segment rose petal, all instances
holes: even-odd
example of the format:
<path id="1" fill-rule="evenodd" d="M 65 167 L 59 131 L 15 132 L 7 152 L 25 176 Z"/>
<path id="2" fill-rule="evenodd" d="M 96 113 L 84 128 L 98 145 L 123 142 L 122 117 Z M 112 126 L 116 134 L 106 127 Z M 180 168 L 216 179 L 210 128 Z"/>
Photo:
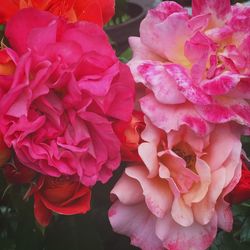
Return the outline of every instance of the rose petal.
<path id="1" fill-rule="evenodd" d="M 128 205 L 133 205 L 142 201 L 143 201 L 144 197 L 143 195 L 143 191 L 140 185 L 136 180 L 129 177 L 125 174 L 122 175 L 122 176 L 111 191 L 111 195 L 112 200 L 114 200 L 116 196 L 123 204 Z M 129 189 L 127 189 L 127 187 L 129 184 Z M 113 199 L 112 197 L 113 195 Z"/>
<path id="2" fill-rule="evenodd" d="M 14 50 L 21 54 L 27 51 L 27 41 L 30 31 L 34 28 L 42 27 L 46 26 L 51 22 L 57 18 L 48 12 L 44 12 L 29 8 L 20 11 L 7 23 L 6 30 L 5 34 L 8 39 Z"/>
<path id="3" fill-rule="evenodd" d="M 155 234 L 154 229 L 155 222 L 156 220 L 154 216 L 150 213 L 144 204 L 139 204 L 132 206 L 127 206 L 118 201 L 116 201 L 112 206 L 109 211 L 109 219 L 112 226 L 115 232 L 126 235 L 131 238 L 131 244 L 132 244 L 146 250 L 163 250 L 162 244 Z"/>
<path id="4" fill-rule="evenodd" d="M 145 196 L 145 201 L 149 209 L 155 216 L 159 217 L 163 217 L 165 214 L 170 208 L 172 201 L 172 196 L 169 189 L 168 183 L 160 179 L 148 179 L 147 177 L 147 173 L 144 168 L 140 167 L 130 167 L 125 170 L 126 174 L 132 178 L 137 179 L 140 184 L 142 188 L 144 196 Z"/>
<path id="5" fill-rule="evenodd" d="M 189 227 L 184 227 L 178 224 L 168 215 L 163 219 L 157 219 L 156 228 L 156 234 L 163 242 L 164 248 L 172 250 L 187 250 L 191 249 L 202 250 L 207 249 L 212 243 L 216 235 L 217 229 L 217 219 L 216 214 L 212 219 L 206 226 L 202 226 L 195 222 Z"/>
<path id="6" fill-rule="evenodd" d="M 181 125 L 185 124 L 192 128 L 194 132 L 199 133 L 197 134 L 203 135 L 208 133 L 210 129 L 210 125 L 199 116 L 194 109 L 193 106 L 188 103 L 186 103 L 180 106 L 178 105 L 163 105 L 156 101 L 153 95 L 149 95 L 144 97 L 140 100 L 142 110 L 150 119 L 153 124 L 159 128 L 160 128 L 167 132 L 171 130 L 178 130 Z"/>
<path id="7" fill-rule="evenodd" d="M 37 221 L 41 226 L 46 227 L 50 222 L 52 215 L 52 213 L 45 207 L 43 203 L 40 199 L 40 196 L 37 194 L 35 194 L 34 197 L 34 214 Z"/>
<path id="8" fill-rule="evenodd" d="M 163 56 L 170 61 L 178 63 L 184 63 L 188 62 L 184 56 L 184 42 L 188 39 L 192 32 L 188 25 L 188 15 L 185 9 L 181 8 L 181 6 L 175 3 L 164 2 L 155 9 L 150 11 L 146 17 L 142 22 L 140 28 L 141 41 L 160 56 L 163 57 Z"/>
<path id="9" fill-rule="evenodd" d="M 155 63 L 145 63 L 143 64 L 142 64 L 138 67 L 138 71 L 142 76 L 145 82 L 144 83 L 145 86 L 153 91 L 156 99 L 161 103 L 166 104 L 175 104 L 184 103 L 186 99 L 185 98 L 179 90 L 173 78 L 168 74 L 163 65 L 158 65 Z"/>

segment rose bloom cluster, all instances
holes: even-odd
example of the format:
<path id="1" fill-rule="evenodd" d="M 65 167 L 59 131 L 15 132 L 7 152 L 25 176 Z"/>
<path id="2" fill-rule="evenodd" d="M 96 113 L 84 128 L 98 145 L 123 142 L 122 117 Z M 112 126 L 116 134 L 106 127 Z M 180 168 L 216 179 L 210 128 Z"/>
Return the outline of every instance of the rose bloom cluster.
<path id="1" fill-rule="evenodd" d="M 34 196 L 34 209 L 36 220 L 45 227 L 50 221 L 52 212 L 69 215 L 69 214 L 86 213 L 90 208 L 91 189 L 97 181 L 105 183 L 111 178 L 113 171 L 119 167 L 121 159 L 120 152 L 120 142 L 112 125 L 121 121 L 128 122 L 131 118 L 134 102 L 134 82 L 128 66 L 121 63 L 116 56 L 104 31 L 97 24 L 85 21 L 69 22 L 62 17 L 58 17 L 49 12 L 30 8 L 24 8 L 16 13 L 6 24 L 5 35 L 11 47 L 5 47 L 0 50 L 0 148 L 1 152 L 0 159 L 1 166 L 7 162 L 13 152 L 12 160 L 3 166 L 3 172 L 7 182 L 15 184 L 32 184 L 25 197 Z M 110 0 L 111 10 L 115 3 Z M 102 4 L 106 1 L 94 1 Z M 76 4 L 81 1 L 71 1 Z"/>
<path id="2" fill-rule="evenodd" d="M 0 49 L 0 166 L 7 182 L 11 185 L 21 184 L 29 187 L 24 198 L 34 197 L 34 215 L 39 224 L 45 227 L 50 223 L 53 213 L 68 215 L 85 213 L 90 209 L 91 189 L 98 181 L 106 184 L 123 159 L 128 165 L 111 192 L 112 205 L 109 211 L 109 219 L 114 231 L 130 237 L 132 244 L 144 250 L 205 250 L 212 244 L 219 228 L 226 231 L 232 231 L 233 219 L 230 203 L 239 203 L 249 198 L 250 182 L 249 162 L 242 155 L 241 136 L 250 132 L 250 8 L 239 4 L 230 7 L 230 0 L 192 0 L 192 14 L 175 2 L 165 1 L 150 11 L 140 25 L 140 37 L 130 37 L 130 43 L 134 56 L 127 66 L 118 60 L 101 26 L 110 19 L 114 11 L 114 1 L 89 0 L 85 1 L 32 1 L 21 0 L 17 1 L 4 1 L 0 6 L 1 23 L 6 23 L 5 34 L 10 46 Z M 137 83 L 135 99 L 134 79 Z"/>
<path id="3" fill-rule="evenodd" d="M 128 132 L 136 126 L 132 120 L 125 134 L 130 134 L 126 138 L 133 143 L 137 143 L 137 152 L 139 160 L 126 153 L 125 149 L 130 145 L 127 140 L 122 139 L 124 159 L 130 158 L 129 164 L 111 192 L 112 205 L 109 211 L 109 218 L 114 231 L 130 237 L 132 244 L 144 250 L 158 250 L 162 249 L 177 250 L 205 250 L 211 245 L 216 236 L 218 228 L 228 231 L 232 231 L 233 217 L 229 202 L 236 203 L 249 198 L 249 169 L 241 161 L 241 135 L 250 133 L 250 8 L 239 4 L 230 7 L 230 0 L 192 0 L 192 15 L 189 15 L 187 10 L 174 2 L 166 1 L 160 4 L 154 9 L 150 10 L 140 26 L 140 37 L 130 37 L 130 43 L 133 53 L 133 59 L 128 63 L 140 91 L 138 101 L 145 118 L 140 120 L 146 129 L 136 130 L 134 134 Z"/>

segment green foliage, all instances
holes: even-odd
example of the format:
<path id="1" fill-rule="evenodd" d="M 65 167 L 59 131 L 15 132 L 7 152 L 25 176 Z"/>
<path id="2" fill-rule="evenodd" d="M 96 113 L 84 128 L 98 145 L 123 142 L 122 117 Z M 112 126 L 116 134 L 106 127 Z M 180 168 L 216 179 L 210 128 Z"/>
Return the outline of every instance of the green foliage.
<path id="1" fill-rule="evenodd" d="M 234 224 L 232 232 L 228 233 L 223 231 L 218 232 L 217 236 L 213 244 L 210 248 L 210 250 L 243 250 L 250 249 L 250 201 L 238 205 L 234 205 L 232 208 L 234 216 Z"/>
<path id="2" fill-rule="evenodd" d="M 117 25 L 125 22 L 130 19 L 130 17 L 127 13 L 127 1 L 125 0 L 116 0 L 115 3 L 115 14 L 112 19 L 111 19 L 107 25 L 108 26 Z"/>
<path id="3" fill-rule="evenodd" d="M 43 240 L 42 235 L 40 231 L 37 227 L 33 215 L 33 201 L 25 202 L 22 200 L 23 190 L 21 190 L 17 187 L 13 187 L 7 194 L 4 200 L 1 200 L 0 211 L 0 219 L 1 223 L 0 236 L 0 242 L 1 250 L 43 250 Z"/>
<path id="4" fill-rule="evenodd" d="M 4 36 L 4 27 L 5 29 L 4 25 L 0 25 L 0 49 L 1 47 L 1 41 L 3 40 Z"/>
<path id="5" fill-rule="evenodd" d="M 250 137 L 248 136 L 242 136 L 241 140 L 243 144 L 244 143 L 250 143 Z"/>
<path id="6" fill-rule="evenodd" d="M 232 234 L 221 231 L 217 234 L 217 235 L 216 239 L 213 244 L 210 248 L 210 250 L 235 250 L 239 248 L 237 241 L 236 242 L 232 235 Z"/>
<path id="7" fill-rule="evenodd" d="M 132 57 L 132 50 L 129 48 L 125 50 L 119 57 L 120 61 L 125 62 L 123 63 L 127 63 Z"/>
<path id="8" fill-rule="evenodd" d="M 240 241 L 243 242 L 249 242 L 250 244 L 250 217 L 248 217 L 244 222 L 240 230 Z"/>

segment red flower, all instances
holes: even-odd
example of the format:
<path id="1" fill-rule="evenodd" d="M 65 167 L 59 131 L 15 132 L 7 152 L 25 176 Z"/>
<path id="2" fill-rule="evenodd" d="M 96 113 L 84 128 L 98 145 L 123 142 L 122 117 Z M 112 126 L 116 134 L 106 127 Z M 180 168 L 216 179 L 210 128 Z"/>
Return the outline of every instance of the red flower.
<path id="1" fill-rule="evenodd" d="M 64 17 L 70 21 L 74 22 L 78 20 L 85 20 L 90 21 L 96 23 L 101 26 L 108 22 L 114 14 L 114 0 L 63 0 L 50 0 L 46 1 L 34 0 L 0 0 L 0 23 L 4 23 L 20 9 L 29 7 L 33 7 L 42 10 L 49 11 L 55 15 Z"/>
<path id="2" fill-rule="evenodd" d="M 8 54 L 6 50 L 7 49 L 1 49 L 0 52 L 0 74 L 3 75 L 7 76 L 8 75 L 12 75 L 14 73 L 15 69 L 15 65 L 11 58 Z"/>
<path id="3" fill-rule="evenodd" d="M 144 120 L 143 119 L 144 115 L 143 113 L 138 111 L 134 111 L 132 115 L 132 119 L 128 122 L 120 121 L 116 123 L 114 123 L 113 128 L 119 139 L 121 143 L 121 149 L 122 161 L 141 161 L 141 160 L 138 154 L 138 147 L 141 142 L 140 135 L 143 130 L 144 130 L 145 126 Z"/>
<path id="4" fill-rule="evenodd" d="M 10 88 L 13 77 L 15 70 L 16 67 L 14 62 L 12 58 L 11 57 L 13 54 L 11 50 L 12 49 L 5 48 L 4 49 L 0 49 L 0 100 L 4 94 L 6 94 Z M 0 157 L 1 159 L 1 155 Z"/>
<path id="5" fill-rule="evenodd" d="M 22 184 L 29 183 L 33 180 L 36 175 L 36 172 L 29 168 L 25 166 L 15 157 L 14 159 L 14 163 L 12 163 L 4 165 L 3 170 L 3 172 L 4 176 L 8 183 L 17 184 Z"/>
<path id="6" fill-rule="evenodd" d="M 236 186 L 231 193 L 227 196 L 227 200 L 231 203 L 235 204 L 243 202 L 250 199 L 250 172 L 249 167 L 246 162 L 243 161 L 242 164 L 242 175 L 240 180 Z"/>
<path id="7" fill-rule="evenodd" d="M 0 167 L 4 165 L 9 159 L 11 155 L 11 151 L 6 145 L 4 142 L 2 134 L 0 132 Z"/>
<path id="8" fill-rule="evenodd" d="M 91 193 L 90 189 L 76 181 L 71 177 L 62 177 L 58 178 L 47 176 L 41 176 L 38 181 L 36 186 L 33 187 L 31 191 L 34 195 L 34 211 L 35 217 L 38 223 L 43 226 L 47 226 L 49 223 L 52 216 L 52 212 L 65 215 L 82 214 L 86 213 L 90 208 Z"/>

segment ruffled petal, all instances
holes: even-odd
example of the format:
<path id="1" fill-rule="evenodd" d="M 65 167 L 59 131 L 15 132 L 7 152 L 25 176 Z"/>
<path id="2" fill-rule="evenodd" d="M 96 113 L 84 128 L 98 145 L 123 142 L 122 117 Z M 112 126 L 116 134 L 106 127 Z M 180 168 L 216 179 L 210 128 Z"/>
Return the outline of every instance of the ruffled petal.
<path id="1" fill-rule="evenodd" d="M 156 101 L 153 95 L 151 94 L 144 97 L 140 100 L 142 111 L 149 117 L 153 124 L 159 128 L 163 129 L 165 132 L 169 132 L 171 130 L 179 130 L 180 126 L 184 124 L 188 126 L 195 132 L 201 135 L 205 135 L 209 132 L 211 128 L 209 124 L 200 117 L 193 107 L 193 106 L 188 103 L 181 105 L 164 105 Z"/>
<path id="2" fill-rule="evenodd" d="M 172 201 L 172 197 L 171 193 L 169 189 L 168 183 L 158 178 L 152 179 L 147 178 L 147 173 L 143 167 L 130 167 L 125 170 L 126 174 L 132 178 L 136 179 L 140 184 L 142 188 L 144 196 L 145 196 L 145 202 L 147 206 L 152 213 L 153 214 L 158 217 L 163 217 L 165 214 L 170 208 Z"/>

